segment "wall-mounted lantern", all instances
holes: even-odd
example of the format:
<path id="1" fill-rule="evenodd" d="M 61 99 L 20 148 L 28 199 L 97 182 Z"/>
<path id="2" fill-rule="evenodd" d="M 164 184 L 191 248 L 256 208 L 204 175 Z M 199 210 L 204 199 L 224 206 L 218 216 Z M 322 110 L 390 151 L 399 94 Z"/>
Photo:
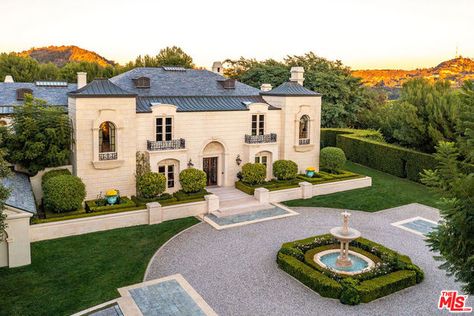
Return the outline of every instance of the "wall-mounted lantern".
<path id="1" fill-rule="evenodd" d="M 188 168 L 192 168 L 194 165 L 191 159 L 189 159 L 188 165 L 187 163 Z"/>
<path id="2" fill-rule="evenodd" d="M 236 162 L 238 166 L 242 163 L 242 158 L 241 160 L 239 153 L 236 158 Z"/>

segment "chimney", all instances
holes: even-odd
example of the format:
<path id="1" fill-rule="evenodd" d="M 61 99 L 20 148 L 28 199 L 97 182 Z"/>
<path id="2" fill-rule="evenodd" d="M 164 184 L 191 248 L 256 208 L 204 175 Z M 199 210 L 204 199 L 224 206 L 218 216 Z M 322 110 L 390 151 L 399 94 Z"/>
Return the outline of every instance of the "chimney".
<path id="1" fill-rule="evenodd" d="M 268 91 L 272 90 L 272 85 L 268 83 L 263 83 L 260 88 L 261 91 Z"/>
<path id="2" fill-rule="evenodd" d="M 12 76 L 10 75 L 6 75 L 4 81 L 6 83 L 13 83 L 14 81 Z"/>
<path id="3" fill-rule="evenodd" d="M 216 73 L 220 75 L 222 75 L 224 74 L 223 67 L 222 63 L 219 61 L 217 61 L 213 63 L 212 68 L 212 72 Z"/>
<path id="4" fill-rule="evenodd" d="M 291 82 L 295 82 L 301 85 L 303 85 L 304 79 L 304 68 L 302 67 L 292 67 L 291 70 L 291 75 L 290 80 Z"/>
<path id="5" fill-rule="evenodd" d="M 78 72 L 77 75 L 77 89 L 79 89 L 83 87 L 87 84 L 87 73 L 85 72 Z"/>

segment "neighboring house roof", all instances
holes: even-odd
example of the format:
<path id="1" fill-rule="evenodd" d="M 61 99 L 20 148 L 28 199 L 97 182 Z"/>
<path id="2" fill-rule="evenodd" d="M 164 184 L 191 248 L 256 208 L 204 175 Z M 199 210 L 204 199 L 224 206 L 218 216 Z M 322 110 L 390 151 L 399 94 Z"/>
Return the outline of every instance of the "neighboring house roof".
<path id="1" fill-rule="evenodd" d="M 236 81 L 234 89 L 226 89 L 220 82 L 227 78 L 213 72 L 207 70 L 183 69 L 176 71 L 164 69 L 168 67 L 153 68 L 149 67 L 140 67 L 111 78 L 110 81 L 128 91 L 135 93 L 140 97 L 151 96 L 214 96 L 246 96 L 259 95 L 260 90 Z M 150 78 L 150 88 L 136 88 L 133 82 L 133 79 L 144 77 Z"/>
<path id="2" fill-rule="evenodd" d="M 171 104 L 176 106 L 178 112 L 188 112 L 211 111 L 235 111 L 248 110 L 248 105 L 252 103 L 266 103 L 264 99 L 260 96 L 189 96 L 187 97 L 176 96 L 163 97 L 137 97 L 137 113 L 144 113 L 151 112 L 151 106 L 154 104 Z M 278 108 L 269 105 L 269 109 L 273 110 Z"/>
<path id="3" fill-rule="evenodd" d="M 112 96 L 117 97 L 135 97 L 136 94 L 125 90 L 116 85 L 107 79 L 96 79 L 91 82 L 83 87 L 77 90 L 67 93 L 71 97 L 108 97 Z"/>
<path id="4" fill-rule="evenodd" d="M 9 83 L 0 82 L 0 114 L 9 114 L 13 113 L 13 106 L 24 105 L 24 101 L 17 101 L 17 89 L 31 89 L 33 96 L 45 100 L 49 105 L 67 106 L 68 102 L 68 98 L 67 93 L 76 89 L 76 84 L 67 84 L 67 86 L 39 86 L 34 83 L 23 83 L 19 82 Z"/>
<path id="5" fill-rule="evenodd" d="M 318 93 L 310 90 L 304 87 L 296 82 L 288 81 L 290 82 L 285 82 L 277 87 L 269 91 L 261 92 L 260 95 L 279 96 L 317 96 L 322 95 Z"/>
<path id="6" fill-rule="evenodd" d="M 2 179 L 2 183 L 11 190 L 8 198 L 5 203 L 6 205 L 31 213 L 36 213 L 36 206 L 34 197 L 30 181 L 28 176 L 21 173 L 15 172 L 9 177 Z"/>

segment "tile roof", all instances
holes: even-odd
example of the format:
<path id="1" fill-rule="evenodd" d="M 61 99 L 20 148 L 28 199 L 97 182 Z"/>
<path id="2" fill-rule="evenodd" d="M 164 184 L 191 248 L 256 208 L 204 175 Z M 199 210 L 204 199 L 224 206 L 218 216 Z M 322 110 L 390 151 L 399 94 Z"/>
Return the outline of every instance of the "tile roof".
<path id="1" fill-rule="evenodd" d="M 83 87 L 77 90 L 67 93 L 71 97 L 101 97 L 105 96 L 134 97 L 137 95 L 125 90 L 111 82 L 110 80 L 106 79 L 96 79 Z"/>
<path id="2" fill-rule="evenodd" d="M 285 96 L 289 95 L 294 96 L 317 96 L 322 95 L 318 93 L 310 90 L 304 87 L 296 82 L 288 81 L 290 82 L 285 82 L 277 87 L 269 91 L 261 92 L 260 94 L 262 95 Z"/>
<path id="3" fill-rule="evenodd" d="M 224 77 L 208 70 L 186 69 L 183 71 L 168 71 L 162 68 L 142 67 L 138 67 L 110 79 L 110 81 L 128 91 L 135 93 L 141 97 L 150 96 L 152 97 L 161 96 L 252 96 L 259 95 L 260 90 L 239 82 L 235 82 L 235 89 L 226 89 L 217 81 L 227 79 Z M 132 80 L 140 77 L 146 77 L 150 78 L 150 88 L 136 88 Z"/>
<path id="4" fill-rule="evenodd" d="M 54 105 L 67 106 L 68 102 L 68 98 L 67 93 L 76 89 L 76 84 L 69 84 L 65 87 L 61 86 L 38 86 L 33 83 L 20 83 L 22 82 L 8 83 L 0 82 L 0 114 L 7 114 L 12 113 L 12 106 L 23 105 L 24 101 L 18 101 L 16 93 L 17 89 L 31 89 L 33 92 L 33 96 L 44 100 L 48 102 L 48 104 Z"/>
<path id="5" fill-rule="evenodd" d="M 9 177 L 1 179 L 2 183 L 11 190 L 10 195 L 6 201 L 5 204 L 12 207 L 26 211 L 32 213 L 36 213 L 36 206 L 34 197 L 30 181 L 28 176 L 21 173 L 15 172 Z"/>
<path id="6" fill-rule="evenodd" d="M 137 97 L 137 113 L 144 113 L 151 112 L 150 106 L 154 103 L 171 104 L 177 106 L 177 111 L 180 112 L 216 111 L 241 111 L 248 110 L 247 104 L 254 103 L 266 103 L 264 99 L 260 96 L 190 96 L 186 97 L 178 96 L 171 96 L 169 97 L 166 96 L 162 97 Z M 279 109 L 270 105 L 268 109 Z"/>

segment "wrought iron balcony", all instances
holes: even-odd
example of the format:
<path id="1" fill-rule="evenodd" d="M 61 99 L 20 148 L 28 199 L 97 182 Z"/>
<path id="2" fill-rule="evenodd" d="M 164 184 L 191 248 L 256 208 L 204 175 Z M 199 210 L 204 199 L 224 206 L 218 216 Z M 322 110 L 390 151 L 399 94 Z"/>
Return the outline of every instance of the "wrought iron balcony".
<path id="1" fill-rule="evenodd" d="M 100 161 L 107 160 L 117 160 L 118 154 L 117 156 L 117 152 L 101 152 L 103 153 L 99 153 L 99 159 Z"/>
<path id="2" fill-rule="evenodd" d="M 185 147 L 185 139 L 181 138 L 179 139 L 172 140 L 166 141 L 152 141 L 148 140 L 147 143 L 147 149 L 151 151 L 170 150 L 180 149 L 184 149 Z"/>
<path id="3" fill-rule="evenodd" d="M 257 135 L 245 135 L 245 143 L 249 144 L 268 143 L 275 143 L 277 140 L 277 134 L 273 133 L 269 133 L 271 134 Z"/>
<path id="4" fill-rule="evenodd" d="M 308 138 L 304 139 L 299 139 L 299 145 L 309 145 L 310 143 L 310 139 Z"/>

